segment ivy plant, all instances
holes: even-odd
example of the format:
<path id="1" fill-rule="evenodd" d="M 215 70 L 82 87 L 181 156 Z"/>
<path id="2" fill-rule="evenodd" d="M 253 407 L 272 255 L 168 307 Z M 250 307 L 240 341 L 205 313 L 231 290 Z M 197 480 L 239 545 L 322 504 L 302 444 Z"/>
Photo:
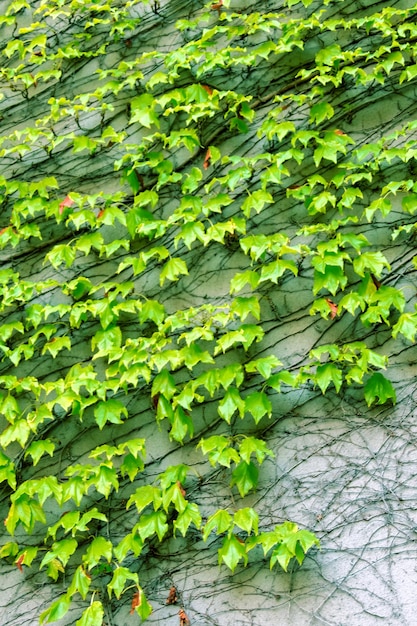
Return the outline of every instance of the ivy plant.
<path id="1" fill-rule="evenodd" d="M 232 570 L 247 565 L 257 547 L 273 568 L 299 564 L 319 541 L 314 532 L 285 519 L 263 522 L 245 498 L 257 489 L 264 468 L 275 458 L 263 435 L 275 412 L 274 399 L 287 389 L 340 394 L 360 388 L 367 406 L 396 402 L 395 386 L 386 375 L 390 357 L 373 340 L 374 328 L 396 341 L 413 342 L 417 329 L 417 312 L 407 301 L 381 243 L 368 235 L 376 219 L 384 221 L 394 240 L 414 237 L 417 185 L 406 170 L 416 156 L 416 120 L 406 118 L 369 144 L 347 131 L 346 110 L 353 111 L 380 86 L 395 93 L 417 79 L 414 48 L 416 7 L 402 8 L 379 2 L 375 9 L 344 16 L 340 0 L 270 2 L 268 10 L 228 0 L 189 4 L 173 21 L 169 2 L 70 0 L 10 0 L 1 18 L 0 74 L 3 86 L 2 110 L 16 109 L 11 125 L 4 120 L 0 143 L 1 168 L 0 281 L 0 477 L 8 510 L 0 555 L 21 570 L 37 568 L 51 581 L 65 581 L 65 591 L 39 617 L 43 624 L 64 618 L 74 600 L 83 600 L 77 626 L 103 624 L 106 601 L 127 601 L 143 621 L 153 610 L 134 563 L 171 535 L 217 542 L 219 564 Z M 298 363 L 276 352 L 266 340 L 268 302 L 289 284 L 310 294 L 306 313 L 329 329 L 352 319 L 356 333 L 318 342 Z M 173 449 L 191 441 L 205 473 L 221 470 L 236 505 L 207 511 L 192 497 L 199 480 L 186 458 L 149 476 L 149 436 L 139 428 L 133 435 L 128 423 L 140 410 L 150 416 Z M 192 282 L 201 285 L 217 254 L 224 261 L 228 277 L 225 290 L 189 301 L 181 296 Z M 75 424 L 80 433 L 88 427 L 96 434 L 74 463 L 65 456 L 67 444 L 57 434 Z M 121 538 L 111 535 L 110 500 L 133 522 Z M 155 48 L 146 44 L 146 25 L 153 20 L 171 34 Z M 277 216 L 284 210 L 294 216 L 284 232 Z M 388 165 L 403 173 L 390 180 Z M 186 626 L 188 618 L 182 608 L 179 622 Z M 417 266 L 411 252 L 409 270 Z"/>

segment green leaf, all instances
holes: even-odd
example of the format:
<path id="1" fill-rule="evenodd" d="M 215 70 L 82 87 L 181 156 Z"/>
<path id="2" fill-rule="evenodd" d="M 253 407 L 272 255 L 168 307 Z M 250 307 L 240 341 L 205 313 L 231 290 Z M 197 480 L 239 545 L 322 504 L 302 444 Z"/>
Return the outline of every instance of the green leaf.
<path id="1" fill-rule="evenodd" d="M 33 465 L 36 466 L 42 456 L 46 453 L 52 457 L 55 449 L 55 444 L 49 439 L 44 440 L 36 440 L 31 443 L 28 447 L 25 453 L 25 458 L 29 455 L 31 456 L 33 461 Z"/>
<path id="2" fill-rule="evenodd" d="M 142 304 L 141 310 L 139 314 L 139 318 L 142 323 L 147 320 L 151 320 L 158 326 L 165 320 L 166 312 L 164 306 L 159 302 L 155 300 L 147 300 Z"/>
<path id="3" fill-rule="evenodd" d="M 75 249 L 74 249 L 68 245 L 63 244 L 59 244 L 54 246 L 50 252 L 49 251 L 45 258 L 45 263 L 48 262 L 57 270 L 60 266 L 60 265 L 65 264 L 68 268 L 72 265 L 75 259 L 76 253 Z"/>
<path id="4" fill-rule="evenodd" d="M 184 363 L 188 369 L 192 369 L 199 363 L 215 363 L 213 358 L 208 351 L 204 350 L 204 352 L 196 342 L 192 342 L 191 344 L 181 349 L 181 354 L 184 359 Z"/>
<path id="5" fill-rule="evenodd" d="M 274 283 L 277 284 L 278 281 L 283 275 L 287 270 L 291 272 L 296 276 L 298 275 L 298 269 L 296 264 L 292 260 L 277 259 L 277 260 L 267 264 L 263 265 L 260 274 L 259 283 L 269 280 Z"/>
<path id="6" fill-rule="evenodd" d="M 68 595 L 72 597 L 77 591 L 85 601 L 89 588 L 91 584 L 91 577 L 85 572 L 84 568 L 80 565 L 76 570 L 67 591 Z"/>
<path id="7" fill-rule="evenodd" d="M 125 559 L 128 552 L 131 550 L 136 557 L 140 555 L 144 546 L 144 542 L 140 538 L 139 536 L 133 533 L 129 533 L 129 534 L 124 536 L 124 537 L 114 549 L 114 554 L 117 560 L 121 562 Z"/>
<path id="8" fill-rule="evenodd" d="M 404 65 L 404 58 L 401 52 L 397 51 L 395 52 L 391 52 L 387 57 L 381 64 L 382 68 L 383 67 L 388 75 L 391 71 L 395 63 L 397 63 L 401 65 Z"/>
<path id="9" fill-rule="evenodd" d="M 259 471 L 257 467 L 252 463 L 240 462 L 233 471 L 232 474 L 231 486 L 236 485 L 241 496 L 244 497 L 248 492 L 257 487 Z"/>
<path id="10" fill-rule="evenodd" d="M 266 379 L 270 377 L 272 370 L 282 364 L 273 354 L 268 356 L 251 361 L 245 365 L 245 370 L 249 373 L 258 372 Z"/>
<path id="11" fill-rule="evenodd" d="M 134 608 L 135 612 L 138 614 L 142 621 L 145 621 L 149 617 L 152 612 L 152 607 L 149 603 L 142 589 L 138 586 L 137 595 L 138 593 L 137 601 Z"/>
<path id="12" fill-rule="evenodd" d="M 245 410 L 252 414 L 256 424 L 266 415 L 271 418 L 272 412 L 272 405 L 267 395 L 263 392 L 253 392 L 245 398 Z"/>
<path id="13" fill-rule="evenodd" d="M 128 413 L 126 408 L 123 403 L 115 399 L 109 399 L 111 400 L 102 401 L 98 403 L 94 410 L 94 416 L 97 424 L 101 431 L 106 423 L 109 422 L 116 424 L 124 423 L 120 416 L 128 417 Z"/>
<path id="14" fill-rule="evenodd" d="M 161 371 L 155 378 L 152 385 L 151 396 L 154 397 L 158 395 L 158 394 L 162 394 L 165 398 L 170 399 L 174 395 L 177 390 L 175 385 L 175 381 L 171 373 L 166 369 L 162 369 Z"/>
<path id="15" fill-rule="evenodd" d="M 239 455 L 235 449 L 231 447 L 229 438 L 219 435 L 215 435 L 206 439 L 201 439 L 197 447 L 202 449 L 203 454 L 208 455 L 210 463 L 214 467 L 217 463 L 228 468 L 232 462 L 239 463 L 240 459 Z"/>
<path id="16" fill-rule="evenodd" d="M 185 481 L 188 472 L 190 468 L 186 464 L 170 465 L 166 470 L 159 475 L 159 478 L 162 489 L 165 490 L 177 482 L 182 483 Z"/>
<path id="17" fill-rule="evenodd" d="M 233 313 L 239 316 L 242 322 L 246 319 L 248 315 L 252 315 L 255 319 L 260 320 L 260 309 L 259 300 L 257 296 L 251 296 L 249 297 L 237 297 L 233 300 L 231 309 Z"/>
<path id="18" fill-rule="evenodd" d="M 171 403 L 163 394 L 158 394 L 157 399 L 157 405 L 156 418 L 158 422 L 161 421 L 167 417 L 171 423 L 174 417 L 174 411 Z"/>
<path id="19" fill-rule="evenodd" d="M 246 198 L 242 205 L 241 209 L 245 216 L 249 219 L 252 209 L 258 214 L 260 213 L 267 203 L 268 204 L 273 203 L 273 198 L 271 194 L 265 190 L 260 189 L 255 191 Z"/>
<path id="20" fill-rule="evenodd" d="M 297 377 L 293 374 L 286 370 L 283 370 L 273 375 L 267 380 L 268 385 L 280 393 L 282 383 L 286 384 L 294 388 L 297 386 Z"/>
<path id="21" fill-rule="evenodd" d="M 354 259 L 353 264 L 353 269 L 359 276 L 363 277 L 367 271 L 373 274 L 377 277 L 380 277 L 384 268 L 390 269 L 390 265 L 384 255 L 379 251 L 375 252 L 364 252 Z"/>
<path id="22" fill-rule="evenodd" d="M 116 327 L 109 327 L 104 330 L 97 331 L 93 337 L 91 342 L 92 346 L 92 350 L 98 349 L 98 353 L 95 357 L 107 355 L 113 348 L 120 348 L 122 341 L 122 335 L 121 331 L 119 327 L 115 326 Z"/>
<path id="23" fill-rule="evenodd" d="M 79 543 L 74 539 L 65 539 L 53 543 L 51 550 L 45 555 L 40 564 L 39 569 L 41 569 L 56 558 L 65 566 L 69 560 L 71 556 L 75 551 Z"/>
<path id="24" fill-rule="evenodd" d="M 180 232 L 174 239 L 174 243 L 176 247 L 177 247 L 180 240 L 183 240 L 187 248 L 190 250 L 194 241 L 198 240 L 203 243 L 207 242 L 206 241 L 206 236 L 204 227 L 202 223 L 198 221 L 196 222 L 188 222 L 182 226 Z"/>
<path id="25" fill-rule="evenodd" d="M 323 394 L 325 393 L 330 383 L 333 383 L 335 387 L 337 392 L 339 392 L 343 379 L 341 370 L 337 368 L 335 364 L 331 363 L 326 363 L 318 366 L 317 365 L 315 379 Z"/>
<path id="26" fill-rule="evenodd" d="M 254 530 L 255 536 L 258 532 L 259 516 L 253 508 L 246 507 L 235 512 L 234 517 L 234 523 L 243 530 L 249 534 Z"/>
<path id="27" fill-rule="evenodd" d="M 6 542 L 0 549 L 0 558 L 14 557 L 18 554 L 19 550 L 19 545 L 15 542 Z"/>
<path id="28" fill-rule="evenodd" d="M 87 493 L 89 486 L 80 476 L 74 476 L 64 483 L 63 488 L 63 503 L 71 499 L 79 506 L 84 495 Z"/>
<path id="29" fill-rule="evenodd" d="M 339 311 L 343 308 L 347 310 L 353 317 L 357 308 L 361 308 L 359 309 L 363 312 L 366 306 L 365 299 L 356 292 L 352 292 L 345 295 L 340 301 L 338 307 Z"/>
<path id="30" fill-rule="evenodd" d="M 176 520 L 174 520 L 174 531 L 177 530 L 185 537 L 186 534 L 190 525 L 194 524 L 197 529 L 199 529 L 201 525 L 201 517 L 197 503 L 191 503 L 187 502 L 185 509 L 179 514 Z"/>
<path id="31" fill-rule="evenodd" d="M 400 333 L 411 342 L 414 342 L 417 329 L 417 315 L 414 313 L 403 313 L 399 318 L 396 324 L 393 326 L 392 335 L 395 339 L 399 333 Z"/>
<path id="32" fill-rule="evenodd" d="M 76 626 L 98 626 L 102 624 L 104 617 L 104 612 L 103 607 L 101 602 L 96 600 L 88 607 L 84 611 L 80 619 L 76 621 Z"/>
<path id="33" fill-rule="evenodd" d="M 274 455 L 272 450 L 268 449 L 265 442 L 257 438 L 250 436 L 246 436 L 239 445 L 239 454 L 243 461 L 249 464 L 251 461 L 251 456 L 254 455 L 260 465 L 267 456 L 273 457 Z"/>
<path id="34" fill-rule="evenodd" d="M 312 106 L 310 110 L 310 122 L 316 122 L 316 124 L 320 124 L 324 120 L 333 118 L 334 113 L 334 109 L 329 103 L 325 102 L 321 102 Z"/>
<path id="35" fill-rule="evenodd" d="M 265 555 L 272 547 L 277 546 L 273 551 L 270 560 L 270 569 L 277 563 L 286 571 L 292 558 L 296 558 L 300 565 L 303 561 L 306 553 L 313 545 L 319 545 L 319 541 L 314 535 L 308 531 L 299 530 L 296 524 L 289 522 L 285 522 L 275 527 L 274 531 L 262 534 L 257 539 L 256 543 L 262 543 Z"/>
<path id="36" fill-rule="evenodd" d="M 145 224 L 149 224 L 155 222 L 152 213 L 140 206 L 135 206 L 128 212 L 126 217 L 126 221 L 127 229 L 132 239 L 138 232 L 141 226 Z M 152 197 L 149 197 L 147 201 L 152 203 Z M 136 198 L 140 198 L 143 194 L 139 194 Z M 139 268 L 135 268 L 137 269 L 136 273 L 140 273 Z M 146 201 L 142 200 L 143 204 L 146 204 Z M 144 263 L 141 257 L 140 260 Z"/>
<path id="37" fill-rule="evenodd" d="M 405 196 L 402 200 L 402 209 L 407 213 L 414 214 L 417 210 L 417 194 L 412 194 L 414 195 Z"/>
<path id="38" fill-rule="evenodd" d="M 378 404 L 383 404 L 390 400 L 394 405 L 396 401 L 396 394 L 391 382 L 380 373 L 376 372 L 367 381 L 364 388 L 364 394 L 366 402 L 370 406 L 375 403 Z"/>
<path id="39" fill-rule="evenodd" d="M 337 44 L 333 44 L 324 48 L 317 53 L 315 61 L 317 65 L 324 65 L 333 66 L 339 61 L 343 58 L 341 47 Z"/>
<path id="40" fill-rule="evenodd" d="M 143 470 L 144 466 L 143 459 L 137 458 L 132 454 L 127 454 L 124 459 L 122 464 L 120 467 L 120 472 L 123 477 L 127 475 L 132 482 L 135 479 L 139 471 Z"/>
<path id="41" fill-rule="evenodd" d="M 98 492 L 104 495 L 107 500 L 113 488 L 118 492 L 119 484 L 117 477 L 117 472 L 114 468 L 110 466 L 105 464 L 101 464 L 95 477 L 94 484 Z"/>
<path id="42" fill-rule="evenodd" d="M 166 514 L 160 510 L 154 512 L 142 514 L 136 526 L 141 539 L 144 541 L 155 534 L 157 535 L 160 542 L 168 531 L 168 527 Z"/>
<path id="43" fill-rule="evenodd" d="M 149 504 L 153 504 L 154 510 L 157 510 L 161 506 L 162 502 L 162 497 L 160 488 L 149 485 L 144 485 L 137 488 L 134 494 L 131 495 L 127 503 L 126 508 L 130 508 L 131 504 L 135 503 L 139 515 Z"/>
<path id="44" fill-rule="evenodd" d="M 40 618 L 41 624 L 53 622 L 58 620 L 64 617 L 68 611 L 71 603 L 71 599 L 66 595 L 60 596 L 60 598 L 53 602 L 49 608 L 41 613 Z"/>
<path id="45" fill-rule="evenodd" d="M 14 442 L 18 442 L 22 448 L 25 446 L 28 439 L 30 435 L 30 427 L 26 419 L 15 420 L 17 421 L 5 428 L 0 436 L 0 445 L 5 448 Z"/>
<path id="46" fill-rule="evenodd" d="M 131 572 L 128 568 L 122 567 L 118 567 L 114 570 L 112 580 L 107 584 L 107 589 L 110 598 L 113 591 L 117 599 L 119 599 L 124 589 L 125 585 L 128 580 L 131 580 L 137 584 L 138 584 L 138 574 Z"/>
<path id="47" fill-rule="evenodd" d="M 68 291 L 72 298 L 77 301 L 81 299 L 88 294 L 93 286 L 91 282 L 88 278 L 81 277 L 67 284 Z"/>
<path id="48" fill-rule="evenodd" d="M 64 349 L 71 351 L 71 342 L 69 337 L 63 336 L 65 337 L 54 337 L 49 341 L 45 344 L 42 350 L 42 354 L 49 352 L 54 359 L 60 351 Z"/>
<path id="49" fill-rule="evenodd" d="M 314 283 L 313 292 L 315 296 L 322 288 L 328 290 L 334 296 L 340 288 L 342 290 L 346 287 L 348 280 L 344 272 L 340 267 L 330 265 L 326 265 L 325 272 L 314 270 Z"/>
<path id="50" fill-rule="evenodd" d="M 181 443 L 182 443 L 184 439 L 188 434 L 191 438 L 194 433 L 194 425 L 192 420 L 189 414 L 180 406 L 175 409 L 171 425 L 170 433 L 170 438 Z"/>
<path id="51" fill-rule="evenodd" d="M 163 267 L 161 271 L 160 278 L 160 286 L 162 287 L 164 283 L 167 279 L 171 281 L 177 281 L 181 275 L 188 275 L 188 271 L 187 266 L 184 260 L 180 258 L 172 257 Z"/>
<path id="52" fill-rule="evenodd" d="M 260 275 L 256 272 L 252 270 L 247 270 L 246 272 L 240 273 L 235 274 L 230 283 L 230 294 L 236 293 L 241 291 L 248 283 L 252 289 L 256 288 L 258 284 L 260 279 Z"/>
<path id="53" fill-rule="evenodd" d="M 28 546 L 21 552 L 15 562 L 16 563 L 18 562 L 25 565 L 30 566 L 37 555 L 39 550 L 40 549 L 36 546 Z"/>
<path id="54" fill-rule="evenodd" d="M 379 210 L 384 217 L 390 213 L 392 208 L 392 204 L 388 198 L 378 198 L 372 202 L 365 210 L 366 219 L 370 222 L 375 212 Z"/>
<path id="55" fill-rule="evenodd" d="M 240 417 L 243 417 L 246 407 L 245 402 L 240 395 L 238 390 L 234 387 L 229 387 L 221 401 L 219 403 L 218 408 L 218 412 L 220 416 L 228 423 L 230 423 L 232 417 L 237 410 L 239 413 Z"/>
<path id="56" fill-rule="evenodd" d="M 162 505 L 166 513 L 172 504 L 178 513 L 182 513 L 187 506 L 187 502 L 184 496 L 184 490 L 180 482 L 176 482 L 163 492 L 162 501 Z"/>
<path id="57" fill-rule="evenodd" d="M 225 537 L 222 546 L 218 552 L 218 560 L 220 565 L 223 561 L 233 573 L 238 563 L 242 560 L 246 566 L 248 559 L 245 544 L 238 539 L 233 533 L 232 535 Z"/>
<path id="58" fill-rule="evenodd" d="M 203 532 L 203 541 L 207 541 L 210 533 L 216 529 L 216 534 L 218 535 L 228 531 L 232 528 L 234 524 L 233 520 L 231 516 L 227 511 L 223 509 L 219 509 L 218 511 L 209 517 L 204 527 Z"/>
<path id="59" fill-rule="evenodd" d="M 143 94 L 133 98 L 131 102 L 131 116 L 130 123 L 138 122 L 147 128 L 151 128 L 152 124 L 159 128 L 159 120 L 156 114 L 155 109 L 156 102 L 151 94 Z"/>
<path id="60" fill-rule="evenodd" d="M 89 570 L 97 565 L 102 558 L 106 559 L 110 563 L 112 556 L 112 543 L 108 540 L 100 536 L 96 536 L 93 540 L 88 547 L 83 557 L 83 562 L 87 564 Z"/>

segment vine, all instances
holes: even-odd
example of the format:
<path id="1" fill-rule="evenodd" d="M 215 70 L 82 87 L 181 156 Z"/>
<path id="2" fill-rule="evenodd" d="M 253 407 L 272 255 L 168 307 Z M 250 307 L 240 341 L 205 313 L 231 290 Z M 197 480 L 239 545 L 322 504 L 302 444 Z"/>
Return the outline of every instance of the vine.
<path id="1" fill-rule="evenodd" d="M 338 0 L 270 2 L 264 12 L 230 0 L 206 4 L 194 2 L 180 10 L 171 3 L 76 0 L 12 0 L 0 20 L 2 111 L 15 110 L 10 119 L 2 118 L 0 192 L 1 196 L 0 347 L 3 354 L 0 377 L 0 478 L 9 507 L 4 526 L 11 537 L 1 546 L 0 555 L 22 568 L 38 566 L 53 581 L 67 579 L 66 591 L 39 616 L 43 624 L 62 618 L 79 595 L 85 601 L 77 626 L 95 626 L 103 622 L 107 597 L 128 595 L 132 610 L 145 620 L 152 610 L 131 557 L 146 559 L 148 547 L 172 535 L 218 538 L 218 561 L 233 571 L 257 549 L 285 571 L 320 542 L 314 534 L 286 520 L 263 526 L 256 510 L 243 499 L 257 488 L 262 464 L 275 456 L 262 435 L 274 411 L 274 399 L 285 389 L 317 389 L 324 393 L 362 387 L 367 406 L 396 401 L 395 385 L 380 371 L 388 367 L 388 357 L 371 338 L 375 328 L 396 340 L 415 341 L 417 310 L 410 307 L 379 241 L 362 231 L 379 216 L 391 231 L 393 240 L 414 237 L 417 186 L 409 169 L 417 155 L 413 111 L 369 144 L 344 129 L 347 110 L 352 116 L 365 99 L 406 90 L 416 77 L 415 47 L 417 7 L 359 11 L 353 17 L 342 14 Z M 308 313 L 331 327 L 347 319 L 356 322 L 355 336 L 314 346 L 300 363 L 275 353 L 266 341 L 266 302 L 288 282 L 307 285 L 312 299 Z M 147 475 L 148 435 L 139 428 L 132 438 L 129 421 L 140 412 L 152 413 L 161 432 L 167 427 L 172 446 L 191 440 L 206 472 L 226 468 L 230 488 L 244 500 L 239 506 L 206 511 L 188 494 L 205 482 L 186 463 L 171 464 L 154 476 Z M 67 441 L 61 439 L 62 429 L 76 422 L 79 429 L 94 428 L 96 436 L 77 464 L 66 460 Z M 108 502 L 113 499 L 127 509 L 130 528 L 119 541 L 109 533 Z M 204 295 L 204 269 L 209 269 L 214 254 L 230 269 L 227 283 Z M 181 289 L 195 280 L 203 295 L 185 304 Z M 147 28 L 157 22 L 162 37 L 157 46 L 146 44 Z M 284 233 L 278 212 L 292 216 Z M 20 259 L 36 259 L 34 267 L 24 269 Z M 191 623 L 185 611 L 179 610 L 180 624 Z M 407 272 L 417 266 L 412 247 Z M 169 593 L 169 605 L 178 601 L 175 586 Z"/>

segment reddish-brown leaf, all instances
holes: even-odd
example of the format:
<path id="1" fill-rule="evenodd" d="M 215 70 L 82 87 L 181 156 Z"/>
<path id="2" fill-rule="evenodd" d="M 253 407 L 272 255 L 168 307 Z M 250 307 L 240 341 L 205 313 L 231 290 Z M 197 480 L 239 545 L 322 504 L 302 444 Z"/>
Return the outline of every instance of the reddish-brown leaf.
<path id="1" fill-rule="evenodd" d="M 74 203 L 74 201 L 67 195 L 64 199 L 59 205 L 59 211 L 62 215 L 62 213 L 65 207 L 71 207 Z"/>
<path id="2" fill-rule="evenodd" d="M 22 554 L 15 562 L 16 565 L 20 572 L 23 572 L 23 568 L 22 566 L 24 558 L 24 554 Z"/>
<path id="3" fill-rule="evenodd" d="M 181 626 L 188 626 L 190 625 L 190 621 L 187 615 L 184 610 L 185 609 L 180 609 L 179 613 L 180 625 Z"/>
<path id="4" fill-rule="evenodd" d="M 178 600 L 176 587 L 175 586 L 171 586 L 169 592 L 166 602 L 166 604 L 175 604 Z"/>
<path id="5" fill-rule="evenodd" d="M 211 153 L 210 148 L 208 148 L 206 153 L 204 162 L 203 163 L 203 167 L 204 169 L 208 169 L 211 163 Z"/>
<path id="6" fill-rule="evenodd" d="M 134 614 L 136 607 L 140 606 L 141 599 L 140 594 L 140 590 L 136 591 L 132 598 L 130 614 Z"/>
<path id="7" fill-rule="evenodd" d="M 333 319 L 335 318 L 337 314 L 338 306 L 330 300 L 331 299 L 326 298 L 326 301 L 330 309 L 330 318 Z"/>
<path id="8" fill-rule="evenodd" d="M 201 84 L 201 87 L 210 95 L 212 95 L 213 91 L 211 87 L 206 84 Z"/>
<path id="9" fill-rule="evenodd" d="M 219 0 L 219 1 L 211 5 L 211 9 L 219 11 L 220 9 L 223 5 L 223 0 Z"/>

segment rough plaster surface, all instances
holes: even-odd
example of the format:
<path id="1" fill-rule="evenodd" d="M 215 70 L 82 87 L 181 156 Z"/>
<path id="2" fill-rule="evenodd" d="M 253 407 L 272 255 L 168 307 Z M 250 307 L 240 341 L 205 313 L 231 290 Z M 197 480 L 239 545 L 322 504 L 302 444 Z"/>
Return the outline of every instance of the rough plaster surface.
<path id="1" fill-rule="evenodd" d="M 321 550 L 312 550 L 302 567 L 292 567 L 290 572 L 270 571 L 261 553 L 251 552 L 249 567 L 233 574 L 217 564 L 218 539 L 204 545 L 198 533 L 185 539 L 172 537 L 133 564 L 154 608 L 149 625 L 178 625 L 178 607 L 164 604 L 171 584 L 175 585 L 193 626 L 399 626 L 417 624 L 417 508 L 415 478 L 417 472 L 416 377 L 416 349 L 407 343 L 389 342 L 383 327 L 371 336 L 348 315 L 333 323 L 308 315 L 312 301 L 310 272 L 301 270 L 299 279 L 288 278 L 278 287 L 263 291 L 262 314 L 267 332 L 265 340 L 251 349 L 251 357 L 275 354 L 288 366 L 300 366 L 311 347 L 337 339 L 368 338 L 372 347 L 382 346 L 391 356 L 389 375 L 396 385 L 398 405 L 369 409 L 356 391 L 325 395 L 312 388 L 270 396 L 274 406 L 273 419 L 262 421 L 259 428 L 276 457 L 262 465 L 259 490 L 241 502 L 230 488 L 228 472 L 207 467 L 192 441 L 181 448 L 170 442 L 164 424 L 158 431 L 147 394 L 137 391 L 128 398 L 129 421 L 117 431 L 110 425 L 98 434 L 92 420 L 58 423 L 53 432 L 61 447 L 54 471 L 58 475 L 68 464 L 78 462 L 95 446 L 134 433 L 148 440 L 147 477 L 157 476 L 168 464 L 186 462 L 196 471 L 187 484 L 187 497 L 201 505 L 207 516 L 219 506 L 231 509 L 255 503 L 265 530 L 288 518 L 315 532 L 321 538 Z M 149 296 L 158 296 L 170 312 L 182 306 L 227 300 L 230 276 L 246 262 L 239 251 L 214 245 L 207 250 L 197 249 L 187 253 L 190 276 L 160 293 L 156 267 L 137 280 L 137 288 Z M 356 139 L 369 142 L 416 115 L 415 86 L 405 84 L 392 91 L 389 85 L 372 87 L 356 102 L 348 91 L 337 90 L 335 104 L 351 103 L 339 125 Z M 31 180 L 53 173 L 66 188 L 86 191 L 111 189 L 119 178 L 112 173 L 117 149 L 92 159 L 62 150 L 48 160 L 42 150 L 30 154 L 18 163 L 5 160 L 0 165 L 0 173 Z M 27 570 L 22 575 L 15 567 L 0 562 L 0 626 L 33 626 L 48 603 L 60 595 L 63 583 L 49 584 L 43 572 Z M 30 125 L 45 112 L 46 99 L 90 90 L 95 60 L 68 68 L 68 77 L 57 88 L 41 88 L 26 101 L 11 93 L 0 103 L 2 131 Z M 175 20 L 200 7 L 199 3 L 166 2 L 158 15 L 138 7 L 144 14 L 143 25 L 134 36 L 131 51 L 116 45 L 103 62 L 109 67 L 139 49 L 175 45 L 180 35 L 174 29 Z M 375 221 L 363 231 L 373 242 L 386 246 L 392 268 L 386 283 L 403 287 L 411 309 L 415 299 L 417 280 L 410 261 L 415 252 L 409 242 L 399 239 L 393 248 L 386 225 Z M 57 272 L 41 264 L 50 243 L 63 237 L 58 227 L 44 226 L 44 241 L 38 247 L 0 252 L 5 267 L 13 266 L 24 277 L 57 276 Z M 280 86 L 297 66 L 307 63 L 327 41 L 311 38 L 304 51 L 271 69 L 268 75 L 213 77 L 221 83 L 255 85 L 252 91 L 259 94 L 271 84 Z M 284 195 L 253 222 L 264 232 L 280 227 L 291 236 L 298 229 L 305 212 L 292 210 Z M 135 516 L 124 511 L 123 501 L 127 493 L 122 490 L 100 505 L 109 517 L 108 536 L 116 542 Z M 109 262 L 91 255 L 59 274 L 63 280 L 80 272 L 94 279 L 114 278 L 120 258 Z M 245 136 L 219 140 L 214 123 L 203 132 L 215 138 L 223 153 L 245 154 L 260 149 L 262 142 L 254 131 Z M 130 599 L 106 602 L 106 626 L 130 626 L 139 620 L 129 615 Z M 63 356 L 57 359 L 55 373 L 41 356 L 38 360 L 18 367 L 23 376 L 35 368 L 37 376 L 52 380 L 58 370 L 69 365 Z M 132 95 L 121 93 L 111 123 L 117 129 L 125 127 L 126 104 Z M 199 428 L 216 432 L 209 402 L 195 415 Z M 345 14 L 380 9 L 387 2 L 346 2 Z M 87 342 L 91 329 L 86 328 L 76 348 L 77 359 L 88 359 Z M 70 626 L 79 618 L 79 602 L 59 624 Z M 94 129 L 98 121 L 91 116 L 81 121 L 82 129 Z M 178 169 L 192 166 L 180 152 L 175 155 Z M 48 462 L 43 460 L 25 476 L 40 475 Z M 161 211 L 168 214 L 173 199 L 165 197 Z M 281 3 L 268 1 L 264 9 L 276 10 Z M 244 356 L 236 351 L 223 360 L 240 359 Z M 1 518 L 7 514 L 4 497 L 0 506 Z M 56 303 L 57 293 L 49 293 L 50 303 Z M 404 175 L 393 167 L 388 176 Z M 132 278 L 126 270 L 119 280 Z M 295 184 L 303 173 L 294 171 Z M 108 228 L 109 239 L 118 234 Z M 218 432 L 227 432 L 221 422 Z M 297 110 L 288 113 L 296 120 Z"/>

